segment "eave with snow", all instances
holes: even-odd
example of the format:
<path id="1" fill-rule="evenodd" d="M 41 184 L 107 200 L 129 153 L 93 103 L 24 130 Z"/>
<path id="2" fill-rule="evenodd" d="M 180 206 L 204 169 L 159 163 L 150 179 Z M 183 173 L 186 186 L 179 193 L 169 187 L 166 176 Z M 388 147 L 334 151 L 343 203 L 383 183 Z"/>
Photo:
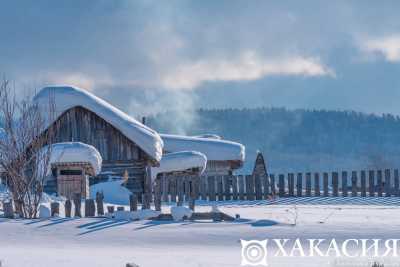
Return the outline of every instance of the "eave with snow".
<path id="1" fill-rule="evenodd" d="M 164 134 L 160 134 L 164 144 L 164 155 L 175 152 L 191 150 L 192 151 L 197 151 L 205 155 L 207 159 L 207 165 L 203 175 L 229 175 L 235 170 L 242 167 L 245 159 L 245 147 L 241 144 L 236 142 L 225 140 L 218 136 L 214 135 L 210 135 L 194 136 L 195 137 L 176 135 Z"/>

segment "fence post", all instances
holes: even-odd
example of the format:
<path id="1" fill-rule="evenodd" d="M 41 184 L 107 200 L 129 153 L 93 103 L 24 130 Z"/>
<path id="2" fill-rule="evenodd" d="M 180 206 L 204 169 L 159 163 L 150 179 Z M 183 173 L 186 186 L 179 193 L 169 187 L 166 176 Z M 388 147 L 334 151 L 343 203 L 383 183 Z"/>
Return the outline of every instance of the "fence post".
<path id="1" fill-rule="evenodd" d="M 246 192 L 247 200 L 253 200 L 255 199 L 254 182 L 254 176 L 252 175 L 246 175 Z"/>
<path id="2" fill-rule="evenodd" d="M 154 187 L 154 200 L 155 210 L 157 211 L 161 211 L 161 204 L 162 200 L 161 189 L 162 183 L 161 185 L 162 180 L 160 178 L 156 178 L 155 184 Z"/>
<path id="3" fill-rule="evenodd" d="M 293 173 L 289 173 L 288 176 L 288 193 L 289 197 L 293 197 L 294 195 L 294 175 Z"/>
<path id="4" fill-rule="evenodd" d="M 333 191 L 332 193 L 334 197 L 338 197 L 338 193 L 339 191 L 338 187 L 339 183 L 338 172 L 332 172 L 332 183 Z"/>
<path id="5" fill-rule="evenodd" d="M 168 202 L 168 187 L 167 178 L 165 174 L 164 173 L 161 177 L 162 196 L 162 201 L 167 202 Z"/>
<path id="6" fill-rule="evenodd" d="M 65 203 L 65 215 L 68 219 L 69 218 L 71 217 L 72 203 L 70 199 L 67 199 Z"/>
<path id="7" fill-rule="evenodd" d="M 107 211 L 109 214 L 113 214 L 115 210 L 115 207 L 113 206 L 107 206 Z"/>
<path id="8" fill-rule="evenodd" d="M 263 191 L 264 199 L 268 199 L 268 196 L 270 192 L 270 183 L 268 174 L 266 174 L 262 176 L 263 178 Z"/>
<path id="9" fill-rule="evenodd" d="M 93 199 L 85 199 L 85 217 L 94 217 L 95 215 L 95 203 Z"/>
<path id="10" fill-rule="evenodd" d="M 224 200 L 223 197 L 223 181 L 222 176 L 218 175 L 219 176 L 216 176 L 217 187 L 218 197 L 218 201 L 222 201 Z"/>
<path id="11" fill-rule="evenodd" d="M 231 187 L 232 181 L 232 176 L 226 175 L 223 176 L 224 190 L 224 196 L 225 200 L 231 200 L 231 188 L 233 188 L 233 184 Z"/>
<path id="12" fill-rule="evenodd" d="M 144 193 L 142 194 L 143 198 L 142 196 L 143 201 L 142 206 L 142 210 L 146 209 L 150 209 L 151 201 L 151 194 L 150 194 L 146 192 L 147 193 Z"/>
<path id="13" fill-rule="evenodd" d="M 238 176 L 234 175 L 233 177 L 232 175 L 232 186 L 233 196 L 233 200 L 237 200 L 238 198 Z"/>
<path id="14" fill-rule="evenodd" d="M 208 191 L 209 199 L 210 201 L 214 201 L 216 200 L 215 187 L 215 176 L 209 176 L 207 177 L 208 181 Z"/>
<path id="15" fill-rule="evenodd" d="M 79 193 L 75 193 L 74 196 L 74 200 L 73 198 L 75 208 L 75 212 L 74 216 L 77 217 L 82 217 L 81 212 L 81 194 Z"/>
<path id="16" fill-rule="evenodd" d="M 328 183 L 329 185 L 329 174 L 325 172 L 323 174 L 323 195 L 324 197 L 328 197 L 329 195 L 329 188 Z"/>
<path id="17" fill-rule="evenodd" d="M 3 202 L 4 217 L 6 218 L 13 219 L 15 216 L 14 211 L 13 202 L 11 199 L 6 202 Z"/>
<path id="18" fill-rule="evenodd" d="M 348 195 L 348 188 L 347 173 L 348 172 L 344 171 L 342 173 L 342 196 L 347 197 Z"/>
<path id="19" fill-rule="evenodd" d="M 262 186 L 261 179 L 260 175 L 256 175 L 254 176 L 255 186 L 255 194 L 256 200 L 262 200 Z"/>
<path id="20" fill-rule="evenodd" d="M 369 170 L 369 194 L 370 198 L 371 196 L 375 196 L 375 172 L 373 170 Z"/>
<path id="21" fill-rule="evenodd" d="M 378 170 L 377 173 L 377 179 L 378 193 L 378 197 L 382 197 L 383 195 L 383 185 L 382 174 L 382 170 Z"/>
<path id="22" fill-rule="evenodd" d="M 279 197 L 284 197 L 285 195 L 285 176 L 282 174 L 281 174 L 277 177 L 279 177 Z"/>
<path id="23" fill-rule="evenodd" d="M 101 192 L 96 192 L 96 197 L 97 211 L 97 215 L 100 216 L 104 215 L 104 204 L 103 202 L 104 198 L 104 194 Z"/>
<path id="24" fill-rule="evenodd" d="M 176 203 L 177 199 L 177 180 L 176 178 L 172 176 L 168 176 L 167 180 L 168 180 L 170 190 L 170 194 L 171 202 Z"/>
<path id="25" fill-rule="evenodd" d="M 311 173 L 307 172 L 309 173 L 306 173 L 306 197 L 310 197 L 311 195 Z"/>
<path id="26" fill-rule="evenodd" d="M 386 197 L 390 197 L 391 195 L 391 176 L 390 169 L 385 169 L 385 180 L 384 184 L 385 194 Z"/>
<path id="27" fill-rule="evenodd" d="M 366 173 L 363 169 L 361 172 L 361 197 L 366 197 Z"/>
<path id="28" fill-rule="evenodd" d="M 356 197 L 357 195 L 357 179 L 358 181 L 357 173 L 356 171 L 352 171 L 352 179 L 351 177 L 352 181 L 351 179 L 352 183 L 352 197 Z"/>
<path id="29" fill-rule="evenodd" d="M 130 210 L 131 211 L 137 211 L 138 207 L 138 198 L 136 194 L 132 194 L 129 196 Z"/>
<path id="30" fill-rule="evenodd" d="M 320 196 L 320 180 L 319 173 L 314 173 L 314 195 L 316 196 Z"/>
<path id="31" fill-rule="evenodd" d="M 244 200 L 245 199 L 244 194 L 244 179 L 243 175 L 239 175 L 238 178 L 239 195 L 239 199 L 242 200 Z"/>
<path id="32" fill-rule="evenodd" d="M 394 192 L 395 196 L 398 196 L 396 197 L 400 196 L 399 187 L 399 173 L 398 169 L 395 169 L 394 172 Z"/>
<path id="33" fill-rule="evenodd" d="M 300 197 L 302 196 L 303 184 L 303 180 L 302 182 L 303 176 L 302 178 L 302 173 L 298 173 L 297 176 L 297 186 L 296 184 L 297 190 L 297 196 Z"/>
<path id="34" fill-rule="evenodd" d="M 53 217 L 60 214 L 59 211 L 59 203 L 57 202 L 53 202 L 50 204 L 51 212 L 51 217 Z"/>
<path id="35" fill-rule="evenodd" d="M 276 191 L 275 178 L 274 174 L 270 174 L 271 189 L 271 193 L 274 197 L 276 195 Z"/>

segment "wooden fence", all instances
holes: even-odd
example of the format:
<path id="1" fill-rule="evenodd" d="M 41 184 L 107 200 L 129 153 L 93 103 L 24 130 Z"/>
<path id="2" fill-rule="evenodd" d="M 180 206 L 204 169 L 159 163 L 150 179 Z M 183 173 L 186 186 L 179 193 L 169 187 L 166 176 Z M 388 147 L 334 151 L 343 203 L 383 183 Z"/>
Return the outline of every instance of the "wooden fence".
<path id="1" fill-rule="evenodd" d="M 180 202 L 192 200 L 207 200 L 211 201 L 234 200 L 261 200 L 270 198 L 274 196 L 285 197 L 309 197 L 313 196 L 328 197 L 379 197 L 400 196 L 399 183 L 399 172 L 397 169 L 391 170 L 387 169 L 385 170 L 354 171 L 350 172 L 344 171 L 340 172 L 322 173 L 316 172 L 279 174 L 279 175 L 270 174 L 266 176 L 240 175 L 224 176 L 205 176 L 197 177 L 193 176 L 185 177 L 164 176 L 157 180 L 155 185 L 154 196 L 155 200 L 166 202 Z"/>

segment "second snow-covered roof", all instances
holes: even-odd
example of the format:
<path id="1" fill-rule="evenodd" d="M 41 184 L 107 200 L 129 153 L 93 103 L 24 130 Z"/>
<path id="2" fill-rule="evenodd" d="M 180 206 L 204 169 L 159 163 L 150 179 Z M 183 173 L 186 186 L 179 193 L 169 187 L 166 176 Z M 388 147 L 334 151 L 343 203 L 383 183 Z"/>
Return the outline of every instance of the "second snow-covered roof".
<path id="1" fill-rule="evenodd" d="M 47 110 L 49 110 L 48 106 L 51 99 L 55 100 L 56 118 L 69 109 L 80 106 L 85 108 L 95 113 L 116 128 L 129 139 L 137 145 L 152 158 L 159 162 L 162 156 L 163 142 L 157 132 L 144 125 L 120 110 L 89 92 L 83 89 L 67 86 L 53 86 L 49 87 L 45 87 L 35 96 L 34 101 Z"/>
<path id="2" fill-rule="evenodd" d="M 208 161 L 212 160 L 215 161 L 227 161 L 225 160 L 241 161 L 243 162 L 245 158 L 245 148 L 242 144 L 230 141 L 211 138 L 192 137 L 176 135 L 161 134 L 164 144 L 164 150 L 168 152 L 174 152 L 185 151 L 189 150 L 198 151 L 206 155 Z"/>

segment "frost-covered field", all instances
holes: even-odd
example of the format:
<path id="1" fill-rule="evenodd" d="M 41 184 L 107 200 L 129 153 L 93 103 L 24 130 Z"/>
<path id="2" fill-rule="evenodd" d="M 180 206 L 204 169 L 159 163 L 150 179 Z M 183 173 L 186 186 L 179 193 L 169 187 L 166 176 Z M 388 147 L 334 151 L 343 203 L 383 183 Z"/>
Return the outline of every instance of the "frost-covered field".
<path id="1" fill-rule="evenodd" d="M 18 267 L 24 266 L 35 267 L 94 266 L 103 267 L 124 266 L 128 262 L 134 262 L 141 266 L 176 266 L 180 267 L 197 266 L 209 267 L 240 266 L 241 260 L 241 250 L 240 239 L 291 238 L 335 238 L 339 240 L 350 238 L 379 238 L 383 239 L 400 237 L 400 206 L 396 205 L 398 199 L 381 200 L 381 203 L 370 200 L 374 205 L 339 203 L 332 204 L 314 201 L 314 206 L 300 202 L 296 203 L 267 205 L 268 202 L 228 202 L 218 206 L 221 210 L 232 215 L 241 214 L 241 220 L 234 222 L 187 222 L 117 221 L 101 218 L 66 219 L 60 218 L 45 220 L 0 220 L 0 258 L 3 266 Z M 333 263 L 334 259 L 320 258 L 298 258 L 268 257 L 269 266 L 346 266 Z M 211 210 L 210 206 L 203 203 L 197 207 L 197 211 Z M 357 266 L 353 260 L 348 266 Z M 169 207 L 165 206 L 163 211 L 168 212 Z"/>

